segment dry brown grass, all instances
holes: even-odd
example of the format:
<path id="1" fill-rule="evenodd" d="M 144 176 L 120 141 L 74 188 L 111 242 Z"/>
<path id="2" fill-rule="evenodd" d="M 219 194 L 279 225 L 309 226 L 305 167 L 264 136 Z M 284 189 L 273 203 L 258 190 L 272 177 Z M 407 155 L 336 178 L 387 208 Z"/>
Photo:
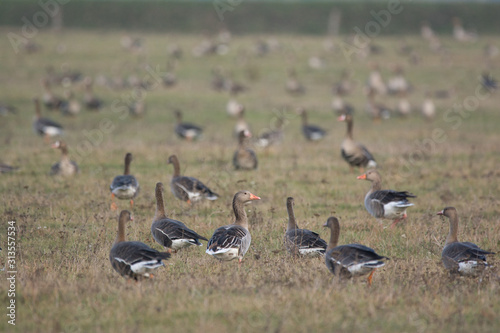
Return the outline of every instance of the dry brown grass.
<path id="1" fill-rule="evenodd" d="M 449 204 L 457 207 L 461 220 L 459 237 L 494 251 L 500 251 L 499 122 L 497 94 L 489 98 L 454 131 L 441 115 L 475 91 L 481 67 L 482 42 L 467 46 L 446 40 L 453 61 L 444 66 L 439 55 L 429 53 L 419 37 L 406 38 L 424 58 L 421 65 L 407 68 L 407 76 L 417 89 L 409 98 L 417 108 L 426 89 L 456 88 L 456 98 L 437 101 L 439 117 L 432 125 L 424 122 L 416 112 L 408 119 L 395 118 L 374 126 L 363 111 L 365 100 L 360 90 L 369 70 L 365 62 L 347 64 L 340 53 L 326 54 L 327 68 L 317 72 L 306 67 L 308 55 L 322 53 L 322 38 L 277 36 L 284 50 L 263 58 L 237 56 L 249 52 L 257 36 L 234 38 L 229 55 L 198 59 L 189 53 L 201 36 L 145 34 L 148 64 L 164 66 L 166 42 L 178 42 L 186 52 L 178 67 L 179 85 L 172 90 L 159 88 L 147 93 L 148 113 L 143 119 L 119 119 L 109 106 L 125 92 L 95 87 L 96 93 L 106 101 L 107 108 L 97 114 L 84 111 L 73 120 L 55 113 L 45 114 L 63 123 L 72 156 L 85 138 L 84 131 L 95 129 L 104 117 L 116 126 L 88 156 L 78 161 L 83 172 L 75 179 L 61 180 L 47 177 L 50 165 L 59 159 L 59 153 L 48 148 L 30 129 L 33 110 L 31 98 L 40 93 L 39 81 L 47 64 L 59 70 L 63 64 L 91 76 L 142 73 L 137 57 L 120 49 L 118 32 L 92 33 L 72 30 L 62 35 L 40 34 L 35 39 L 45 47 L 41 54 L 16 56 L 8 51 L 0 64 L 0 80 L 4 83 L 0 100 L 18 106 L 18 114 L 0 118 L 1 160 L 22 167 L 17 173 L 0 175 L 1 244 L 4 248 L 7 220 L 16 220 L 18 229 L 17 332 L 143 332 L 147 331 L 214 332 L 497 332 L 500 328 L 499 278 L 496 267 L 483 279 L 449 278 L 440 263 L 440 253 L 449 225 L 434 214 Z M 108 254 L 116 232 L 116 213 L 110 211 L 109 184 L 114 176 L 121 173 L 123 157 L 128 150 L 134 154 L 132 171 L 142 186 L 133 211 L 135 221 L 127 227 L 127 239 L 142 241 L 156 248 L 149 231 L 154 212 L 154 184 L 159 181 L 169 183 L 173 168 L 165 164 L 169 154 L 177 153 L 184 174 L 197 177 L 222 196 L 219 200 L 188 207 L 166 192 L 167 213 L 209 238 L 215 228 L 231 221 L 230 202 L 235 191 L 246 188 L 263 199 L 248 207 L 253 243 L 240 269 L 236 262 L 220 263 L 204 253 L 204 248 L 193 248 L 177 253 L 151 281 L 133 284 L 118 276 L 109 265 Z M 301 137 L 299 117 L 288 111 L 284 143 L 266 155 L 259 150 L 260 168 L 254 172 L 233 172 L 230 160 L 236 144 L 232 138 L 233 120 L 227 118 L 224 110 L 228 95 L 212 92 L 209 87 L 210 69 L 217 64 L 233 71 L 237 80 L 244 80 L 247 68 L 257 68 L 260 79 L 248 83 L 250 91 L 241 96 L 255 133 L 269 125 L 276 109 L 299 104 L 311 110 L 310 120 L 331 130 L 326 140 L 310 145 Z M 370 183 L 358 181 L 340 156 L 339 147 L 345 131 L 344 124 L 336 122 L 330 110 L 330 88 L 346 65 L 350 67 L 361 86 L 347 99 L 356 106 L 355 138 L 367 145 L 379 162 L 385 187 L 410 191 L 418 195 L 408 212 L 409 218 L 394 229 L 382 229 L 364 209 L 362 201 Z M 297 260 L 286 254 L 282 243 L 286 220 L 285 197 L 293 195 L 299 225 L 328 236 L 321 226 L 330 214 L 340 217 L 342 243 L 359 242 L 392 259 L 375 274 L 373 287 L 369 288 L 363 279 L 344 282 L 335 281 L 321 260 Z M 204 140 L 192 144 L 179 141 L 173 133 L 173 107 L 183 108 L 185 120 L 205 125 Z M 398 159 L 416 152 L 416 143 L 430 137 L 434 128 L 442 128 L 448 137 L 412 167 L 409 177 Z M 376 40 L 386 51 L 370 60 L 380 62 L 387 78 L 391 63 L 407 63 L 395 50 L 399 40 L 381 37 Z M 283 90 L 287 67 L 294 65 L 307 88 L 305 97 L 289 98 Z M 60 42 L 68 48 L 65 54 L 54 52 Z M 7 297 L 2 284 L 1 305 L 7 304 Z M 2 50 L 10 50 L 5 38 L 0 41 Z M 0 329 L 12 330 L 3 317 Z M 126 201 L 117 202 L 122 210 L 129 207 Z M 393 97 L 384 99 L 388 105 L 395 103 Z M 487 38 L 498 43 L 498 37 Z"/>

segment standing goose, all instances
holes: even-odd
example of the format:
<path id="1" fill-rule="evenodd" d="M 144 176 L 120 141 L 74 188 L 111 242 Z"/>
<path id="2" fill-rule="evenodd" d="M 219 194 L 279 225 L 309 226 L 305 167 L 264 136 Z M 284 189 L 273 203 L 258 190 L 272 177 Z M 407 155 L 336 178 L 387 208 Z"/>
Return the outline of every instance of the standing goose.
<path id="1" fill-rule="evenodd" d="M 51 90 L 50 88 L 50 84 L 49 80 L 44 78 L 41 82 L 44 92 L 42 96 L 42 98 L 43 102 L 47 109 L 51 110 L 55 110 L 59 109 L 63 102 L 64 101 L 60 98 L 55 96 Z"/>
<path id="2" fill-rule="evenodd" d="M 371 285 L 373 275 L 376 269 L 385 265 L 384 260 L 388 260 L 389 258 L 377 254 L 372 248 L 357 243 L 337 246 L 340 232 L 340 227 L 338 219 L 332 215 L 323 226 L 331 229 L 331 235 L 325 255 L 325 264 L 331 273 L 342 278 L 348 278 L 365 275 L 369 274 L 368 279 L 368 285 Z"/>
<path id="3" fill-rule="evenodd" d="M 85 93 L 84 98 L 84 103 L 87 109 L 89 110 L 98 111 L 103 105 L 103 101 L 94 95 L 92 87 L 93 83 L 91 78 L 87 76 L 84 80 Z"/>
<path id="4" fill-rule="evenodd" d="M 257 157 L 255 153 L 252 149 L 248 147 L 248 141 L 251 136 L 250 132 L 245 130 L 239 133 L 239 143 L 238 148 L 235 152 L 233 156 L 233 164 L 236 170 L 248 170 L 257 169 L 258 163 Z"/>
<path id="5" fill-rule="evenodd" d="M 166 217 L 163 199 L 163 192 L 164 188 L 162 183 L 158 182 L 156 185 L 155 193 L 157 205 L 155 214 L 151 228 L 152 235 L 157 243 L 166 248 L 170 248 L 175 251 L 193 245 L 201 246 L 200 239 L 207 241 L 207 239 L 189 228 L 182 222 L 175 220 Z"/>
<path id="6" fill-rule="evenodd" d="M 372 181 L 372 186 L 365 197 L 364 203 L 367 210 L 371 215 L 378 219 L 389 219 L 394 220 L 391 227 L 394 227 L 401 219 L 405 219 L 407 216 L 406 211 L 407 207 L 413 206 L 415 204 L 409 202 L 407 198 L 415 198 L 416 196 L 406 191 L 401 192 L 392 190 L 381 190 L 381 176 L 376 170 L 370 169 L 364 174 L 357 177 L 356 179 Z"/>
<path id="7" fill-rule="evenodd" d="M 243 206 L 247 203 L 254 200 L 260 200 L 260 197 L 256 196 L 248 191 L 240 191 L 235 194 L 232 203 L 232 205 L 235 217 L 235 223 L 217 228 L 208 243 L 206 253 L 220 260 L 227 261 L 238 258 L 240 264 L 244 256 L 248 250 L 251 242 L 251 236 L 248 227 L 248 221 L 246 212 Z"/>
<path id="8" fill-rule="evenodd" d="M 143 278 L 148 278 L 153 277 L 152 272 L 164 265 L 161 260 L 170 258 L 170 253 L 163 253 L 151 248 L 147 245 L 141 242 L 135 241 L 125 241 L 125 224 L 132 219 L 129 211 L 123 210 L 120 214 L 118 224 L 118 230 L 116 239 L 110 252 L 109 257 L 112 266 L 121 276 L 133 279 L 137 281 Z"/>
<path id="9" fill-rule="evenodd" d="M 236 138 L 238 138 L 241 131 L 246 131 L 251 134 L 251 131 L 250 126 L 245 119 L 245 111 L 243 108 L 238 114 L 233 133 Z"/>
<path id="10" fill-rule="evenodd" d="M 174 173 L 170 184 L 171 186 L 171 190 L 175 197 L 181 200 L 185 201 L 189 204 L 199 201 L 203 199 L 215 200 L 220 196 L 216 193 L 212 192 L 209 188 L 196 178 L 184 176 L 180 176 L 180 167 L 178 159 L 176 155 L 171 155 L 168 159 L 168 164 L 173 164 L 174 168 Z"/>
<path id="11" fill-rule="evenodd" d="M 326 134 L 326 131 L 319 127 L 315 125 L 312 125 L 308 124 L 307 111 L 303 108 L 299 109 L 299 111 L 300 116 L 301 114 L 302 120 L 302 130 L 303 134 L 307 140 L 312 141 L 318 141 L 322 139 L 323 139 Z"/>
<path id="12" fill-rule="evenodd" d="M 351 173 L 353 171 L 353 167 L 359 167 L 362 172 L 364 167 L 375 168 L 377 165 L 373 157 L 366 147 L 358 143 L 353 140 L 353 118 L 351 113 L 341 114 L 337 121 L 345 121 L 347 124 L 347 131 L 346 136 L 343 141 L 341 145 L 341 154 L 344 159 L 350 166 Z"/>
<path id="13" fill-rule="evenodd" d="M 297 96 L 305 93 L 305 88 L 300 82 L 297 78 L 296 70 L 292 69 L 291 68 L 288 72 L 288 78 L 285 84 L 285 91 L 291 95 Z"/>
<path id="14" fill-rule="evenodd" d="M 202 133 L 202 128 L 190 123 L 183 123 L 182 120 L 182 114 L 180 110 L 176 110 L 174 111 L 177 121 L 177 123 L 175 128 L 175 132 L 180 138 L 185 139 L 188 141 L 192 141 L 200 138 Z"/>
<path id="15" fill-rule="evenodd" d="M 476 276 L 484 271 L 488 264 L 486 260 L 486 255 L 495 253 L 480 249 L 476 244 L 469 242 L 459 242 L 457 237 L 458 229 L 458 215 L 454 207 L 447 207 L 436 214 L 444 216 L 449 218 L 450 229 L 446 241 L 445 245 L 442 251 L 442 261 L 446 269 L 453 273 L 457 273 L 466 276 Z"/>
<path id="16" fill-rule="evenodd" d="M 59 149 L 61 150 L 62 156 L 60 161 L 52 165 L 50 175 L 72 176 L 78 173 L 79 169 L 77 163 L 69 159 L 67 146 L 64 142 L 60 141 L 56 141 L 52 146 L 52 148 Z"/>
<path id="17" fill-rule="evenodd" d="M 36 116 L 33 122 L 33 128 L 35 132 L 44 137 L 45 140 L 48 141 L 50 137 L 62 135 L 63 129 L 61 125 L 49 119 L 41 117 L 41 112 L 40 103 L 37 97 L 34 99 L 35 107 L 35 112 Z"/>
<path id="18" fill-rule="evenodd" d="M 324 240 L 320 238 L 319 234 L 306 229 L 299 229 L 295 217 L 293 208 L 294 200 L 292 197 L 288 197 L 286 202 L 288 215 L 288 225 L 284 240 L 287 251 L 293 255 L 313 256 L 324 255 L 327 244 Z"/>
<path id="19" fill-rule="evenodd" d="M 126 200 L 130 200 L 130 204 L 132 208 L 134 202 L 133 200 L 139 192 L 140 188 L 139 184 L 137 180 L 134 176 L 130 174 L 130 164 L 133 158 L 131 153 L 127 153 L 125 157 L 125 161 L 124 174 L 115 177 L 112 182 L 110 186 L 112 201 L 111 209 L 116 211 L 117 206 L 113 199 L 116 197 L 119 199 Z"/>
<path id="20" fill-rule="evenodd" d="M 276 120 L 275 129 L 267 131 L 262 132 L 259 136 L 258 141 L 258 145 L 264 148 L 268 148 L 272 145 L 277 144 L 281 142 L 283 138 L 283 125 L 284 121 L 281 117 Z"/>

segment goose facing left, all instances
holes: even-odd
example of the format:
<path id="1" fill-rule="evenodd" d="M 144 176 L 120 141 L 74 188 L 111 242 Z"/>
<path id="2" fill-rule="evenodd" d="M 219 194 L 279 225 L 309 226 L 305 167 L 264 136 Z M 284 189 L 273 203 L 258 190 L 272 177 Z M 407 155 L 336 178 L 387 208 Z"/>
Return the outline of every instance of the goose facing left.
<path id="1" fill-rule="evenodd" d="M 121 276 L 139 281 L 144 278 L 153 278 L 152 273 L 160 267 L 164 266 L 162 260 L 168 259 L 171 255 L 168 253 L 158 251 L 141 242 L 135 241 L 125 241 L 125 227 L 127 222 L 133 220 L 129 211 L 123 210 L 120 214 L 118 222 L 118 229 L 117 236 L 109 255 L 109 259 L 114 270 L 118 272 Z"/>
<path id="2" fill-rule="evenodd" d="M 137 180 L 134 176 L 130 174 L 130 165 L 133 158 L 131 153 L 126 153 L 125 159 L 124 174 L 115 177 L 112 182 L 110 186 L 111 195 L 112 199 L 111 209 L 116 211 L 117 206 L 113 199 L 116 197 L 122 200 L 130 200 L 130 204 L 132 208 L 134 202 L 133 200 L 139 192 L 140 188 L 139 184 Z"/>
<path id="3" fill-rule="evenodd" d="M 62 135 L 63 131 L 63 127 L 59 124 L 52 120 L 47 118 L 42 118 L 41 113 L 40 103 L 38 98 L 34 98 L 35 110 L 35 118 L 33 122 L 33 128 L 37 134 L 44 137 L 47 142 L 49 137 L 58 136 Z"/>
<path id="4" fill-rule="evenodd" d="M 68 153 L 68 148 L 65 142 L 60 141 L 56 141 L 52 146 L 52 148 L 61 150 L 61 160 L 53 165 L 52 164 L 50 175 L 69 176 L 73 176 L 79 172 L 79 167 L 75 161 L 70 160 Z"/>

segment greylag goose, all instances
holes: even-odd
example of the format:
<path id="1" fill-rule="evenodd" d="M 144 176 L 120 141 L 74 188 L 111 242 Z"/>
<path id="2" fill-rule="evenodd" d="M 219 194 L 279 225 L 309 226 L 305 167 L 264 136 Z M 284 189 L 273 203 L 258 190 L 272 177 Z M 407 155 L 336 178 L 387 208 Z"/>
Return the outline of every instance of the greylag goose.
<path id="1" fill-rule="evenodd" d="M 147 110 L 147 108 L 146 103 L 144 99 L 139 99 L 134 101 L 128 105 L 129 112 L 131 116 L 139 118 L 139 117 L 143 117 Z"/>
<path id="2" fill-rule="evenodd" d="M 292 197 L 288 197 L 286 202 L 288 215 L 288 225 L 284 240 L 285 246 L 288 252 L 293 255 L 299 255 L 315 257 L 315 256 L 324 255 L 327 245 L 325 241 L 316 233 L 306 229 L 299 229 L 295 217 L 293 208 L 294 204 L 294 200 Z"/>
<path id="3" fill-rule="evenodd" d="M 84 98 L 84 103 L 87 109 L 89 110 L 98 111 L 103 105 L 103 101 L 98 98 L 94 95 L 92 88 L 93 83 L 91 78 L 87 76 L 84 80 L 85 93 Z"/>
<path id="4" fill-rule="evenodd" d="M 234 98 L 231 98 L 226 105 L 226 111 L 228 115 L 232 117 L 236 117 L 239 116 L 242 111 L 244 111 L 244 106 L 240 103 Z"/>
<path id="5" fill-rule="evenodd" d="M 79 101 L 75 98 L 73 92 L 68 90 L 65 93 L 66 100 L 61 104 L 60 109 L 60 110 L 63 115 L 70 116 L 75 116 L 79 113 L 81 109 L 81 105 Z"/>
<path id="6" fill-rule="evenodd" d="M 50 110 L 58 110 L 62 104 L 63 102 L 61 98 L 55 96 L 51 90 L 50 87 L 50 83 L 48 79 L 42 79 L 41 82 L 44 92 L 42 96 L 42 100 L 46 108 Z"/>
<path id="7" fill-rule="evenodd" d="M 392 228 L 402 219 L 407 218 L 406 209 L 414 204 L 409 202 L 407 198 L 415 198 L 416 196 L 406 191 L 402 192 L 391 190 L 382 190 L 380 174 L 375 169 L 370 169 L 365 173 L 357 177 L 357 179 L 371 181 L 372 185 L 365 197 L 364 204 L 368 212 L 377 219 L 389 219 L 393 220 Z"/>
<path id="8" fill-rule="evenodd" d="M 50 119 L 41 117 L 41 110 L 39 101 L 36 97 L 34 100 L 35 106 L 35 118 L 33 122 L 33 128 L 39 135 L 44 137 L 47 142 L 50 136 L 51 137 L 55 136 L 62 135 L 63 129 L 61 125 L 55 122 Z"/>
<path id="9" fill-rule="evenodd" d="M 288 71 L 288 78 L 285 85 L 285 90 L 291 95 L 297 96 L 305 93 L 305 87 L 301 84 L 297 78 L 296 71 L 292 69 Z"/>
<path id="10" fill-rule="evenodd" d="M 359 167 L 361 170 L 366 167 L 375 168 L 377 165 L 374 158 L 370 152 L 368 151 L 366 147 L 358 143 L 353 140 L 353 117 L 351 113 L 347 113 L 342 115 L 338 118 L 338 121 L 345 121 L 347 125 L 347 130 L 346 135 L 344 139 L 341 144 L 341 154 L 344 159 L 350 166 L 351 172 L 353 171 L 353 167 Z"/>
<path id="11" fill-rule="evenodd" d="M 435 106 L 435 105 L 431 97 L 429 92 L 425 92 L 425 98 L 422 104 L 421 110 L 422 114 L 427 121 L 432 121 L 434 118 L 436 113 Z"/>
<path id="12" fill-rule="evenodd" d="M 166 88 L 170 88 L 175 86 L 177 82 L 177 77 L 175 73 L 175 68 L 174 63 L 172 60 L 168 60 L 167 63 L 167 70 L 165 74 L 163 75 L 162 80 L 163 84 Z"/>
<path id="13" fill-rule="evenodd" d="M 325 130 L 315 125 L 312 125 L 308 124 L 307 112 L 305 109 L 301 108 L 299 110 L 299 114 L 301 115 L 302 119 L 302 132 L 306 139 L 310 141 L 318 141 L 322 139 L 323 139 L 326 134 Z"/>
<path id="14" fill-rule="evenodd" d="M 171 186 L 171 190 L 175 197 L 181 200 L 185 201 L 189 204 L 202 200 L 202 199 L 215 200 L 219 197 L 219 195 L 210 190 L 207 186 L 197 179 L 192 177 L 182 176 L 180 174 L 180 167 L 178 159 L 176 155 L 171 155 L 168 159 L 168 164 L 173 164 L 174 169 L 174 173 L 170 184 Z"/>
<path id="15" fill-rule="evenodd" d="M 130 200 L 131 208 L 133 205 L 133 200 L 139 192 L 140 188 L 139 184 L 137 180 L 134 176 L 130 174 L 130 164 L 133 158 L 131 153 L 126 153 L 125 159 L 124 174 L 115 177 L 112 182 L 110 186 L 112 201 L 111 209 L 116 210 L 117 206 L 113 199 L 116 197 L 119 199 L 126 200 Z"/>
<path id="16" fill-rule="evenodd" d="M 371 90 L 376 94 L 382 95 L 386 95 L 387 91 L 387 87 L 379 71 L 379 67 L 376 63 L 371 65 L 372 70 L 369 75 L 367 83 L 367 89 Z"/>
<path id="17" fill-rule="evenodd" d="M 234 137 L 238 138 L 241 131 L 246 131 L 251 134 L 251 130 L 249 125 L 245 119 L 245 111 L 246 110 L 242 109 L 237 116 L 237 119 L 235 124 L 233 133 Z"/>
<path id="18" fill-rule="evenodd" d="M 145 278 L 149 278 L 153 277 L 152 272 L 164 265 L 162 261 L 168 259 L 171 255 L 168 253 L 158 251 L 141 242 L 135 241 L 125 241 L 125 224 L 132 219 L 129 211 L 124 210 L 120 212 L 117 236 L 109 255 L 110 262 L 115 271 L 124 277 L 133 279 L 137 281 Z"/>
<path id="19" fill-rule="evenodd" d="M 235 152 L 233 156 L 233 164 L 236 170 L 248 170 L 257 169 L 258 163 L 257 157 L 254 151 L 248 147 L 248 141 L 251 136 L 250 132 L 246 131 L 241 131 L 239 134 L 239 143 L 238 148 Z"/>
<path id="20" fill-rule="evenodd" d="M 157 205 L 155 215 L 151 227 L 151 231 L 154 238 L 157 243 L 166 248 L 170 248 L 175 251 L 193 245 L 201 246 L 200 238 L 202 240 L 208 241 L 206 238 L 198 234 L 194 231 L 190 229 L 182 222 L 168 218 L 166 216 L 163 199 L 163 192 L 164 188 L 162 183 L 160 182 L 156 184 L 155 193 Z"/>
<path id="21" fill-rule="evenodd" d="M 0 163 L 0 173 L 7 173 L 15 171 L 18 169 L 20 168 L 16 167 L 2 163 L 1 161 Z"/>
<path id="22" fill-rule="evenodd" d="M 367 281 L 370 286 L 375 269 L 385 266 L 384 260 L 388 260 L 389 258 L 377 254 L 372 248 L 357 243 L 337 246 L 340 232 L 340 227 L 338 219 L 332 215 L 323 226 L 331 229 L 331 235 L 325 255 L 325 262 L 327 267 L 331 273 L 341 278 L 348 278 L 365 275 L 369 274 Z"/>
<path id="23" fill-rule="evenodd" d="M 175 132 L 180 138 L 185 139 L 189 141 L 193 141 L 194 140 L 199 139 L 202 133 L 202 128 L 193 124 L 189 123 L 183 123 L 182 120 L 182 114 L 180 110 L 175 110 L 174 112 L 176 117 L 177 123 L 175 128 Z"/>
<path id="24" fill-rule="evenodd" d="M 62 154 L 60 162 L 58 162 L 52 165 L 50 175 L 72 176 L 78 173 L 79 169 L 77 163 L 69 159 L 67 146 L 64 142 L 60 141 L 56 141 L 51 148 L 60 149 Z"/>
<path id="25" fill-rule="evenodd" d="M 232 224 L 220 227 L 215 230 L 207 245 L 206 253 L 222 261 L 228 261 L 238 258 L 240 265 L 244 256 L 248 250 L 251 242 L 251 235 L 248 229 L 248 221 L 246 212 L 244 206 L 248 202 L 261 199 L 257 196 L 248 191 L 240 191 L 235 194 L 232 203 L 232 205 L 235 217 L 235 222 Z"/>
<path id="26" fill-rule="evenodd" d="M 270 147 L 272 145 L 277 144 L 281 142 L 283 138 L 283 124 L 284 122 L 282 118 L 278 118 L 276 121 L 275 128 L 274 130 L 265 131 L 260 134 L 257 143 L 260 146 L 264 148 Z"/>
<path id="27" fill-rule="evenodd" d="M 448 235 L 446 239 L 445 245 L 442 251 L 442 261 L 446 269 L 453 273 L 457 273 L 466 276 L 476 276 L 484 271 L 488 264 L 486 260 L 486 255 L 495 253 L 480 249 L 476 244 L 469 242 L 459 242 L 457 237 L 459 220 L 457 212 L 454 207 L 447 207 L 436 214 L 448 217 L 450 226 Z"/>

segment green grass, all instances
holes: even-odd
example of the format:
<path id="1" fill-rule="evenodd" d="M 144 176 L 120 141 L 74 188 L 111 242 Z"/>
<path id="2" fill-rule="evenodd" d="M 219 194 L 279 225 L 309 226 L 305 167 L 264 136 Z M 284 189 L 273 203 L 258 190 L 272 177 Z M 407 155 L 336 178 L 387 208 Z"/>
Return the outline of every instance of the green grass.
<path id="1" fill-rule="evenodd" d="M 409 36 L 405 39 L 423 57 L 419 66 L 407 66 L 407 60 L 396 52 L 400 39 L 379 37 L 375 42 L 384 48 L 383 54 L 348 64 L 340 52 L 328 53 L 322 49 L 323 38 L 276 35 L 282 49 L 260 59 L 252 54 L 253 43 L 263 36 L 233 37 L 228 55 L 194 58 L 190 50 L 202 40 L 202 36 L 143 34 L 147 51 L 139 57 L 120 48 L 121 32 L 102 31 L 98 34 L 75 30 L 56 35 L 45 32 L 37 35 L 35 41 L 43 45 L 42 53 L 14 55 L 5 37 L 0 43 L 5 54 L 0 65 L 0 101 L 17 106 L 18 114 L 0 118 L 0 155 L 3 162 L 20 166 L 20 171 L 0 176 L 0 238 L 4 265 L 7 220 L 17 221 L 17 326 L 11 327 L 3 316 L 0 329 L 24 332 L 160 332 L 254 332 L 497 332 L 500 328 L 499 276 L 496 267 L 483 279 L 449 278 L 439 259 L 449 224 L 434 214 L 446 206 L 456 206 L 461 219 L 459 238 L 498 252 L 500 248 L 499 151 L 500 131 L 497 93 L 486 99 L 455 131 L 441 116 L 475 91 L 482 68 L 481 55 L 486 40 L 500 42 L 497 36 L 487 36 L 476 44 L 466 45 L 445 39 L 452 62 L 430 52 L 419 37 Z M 158 180 L 168 185 L 173 171 L 166 161 L 170 154 L 178 154 L 183 174 L 199 178 L 222 196 L 217 200 L 189 208 L 166 191 L 166 212 L 208 238 L 216 227 L 232 222 L 230 203 L 235 192 L 246 188 L 263 199 L 248 206 L 253 243 L 240 269 L 236 262 L 220 263 L 204 253 L 204 247 L 187 249 L 173 256 L 151 281 L 130 284 L 112 270 L 107 256 L 117 231 L 117 213 L 110 210 L 109 185 L 114 176 L 122 173 L 124 153 L 133 152 L 132 171 L 142 185 L 133 210 L 134 221 L 127 226 L 127 239 L 143 241 L 159 250 L 149 234 L 155 207 L 154 186 Z M 39 82 L 47 67 L 76 69 L 90 76 L 145 76 L 142 64 L 166 66 L 166 44 L 176 42 L 185 52 L 177 67 L 178 85 L 170 91 L 162 87 L 147 92 L 148 112 L 143 119 L 121 118 L 110 106 L 128 90 L 115 91 L 95 85 L 95 93 L 106 101 L 106 108 L 100 113 L 83 112 L 74 119 L 44 111 L 45 115 L 65 125 L 65 139 L 82 172 L 73 179 L 54 179 L 46 175 L 60 156 L 32 132 L 33 96 L 42 94 Z M 410 191 L 418 195 L 408 212 L 409 218 L 394 229 L 382 229 L 365 210 L 362 202 L 370 183 L 357 180 L 339 154 L 345 130 L 344 123 L 337 123 L 330 107 L 332 85 L 347 66 L 358 83 L 355 93 L 346 99 L 356 107 L 354 138 L 368 146 L 380 164 L 384 187 Z M 295 260 L 285 252 L 282 241 L 287 219 L 285 199 L 293 195 L 299 226 L 330 236 L 321 226 L 331 214 L 340 218 L 342 243 L 360 242 L 391 258 L 385 267 L 377 271 L 370 289 L 363 279 L 344 282 L 335 281 L 321 260 Z M 254 133 L 269 127 L 278 110 L 286 110 L 285 142 L 268 153 L 258 150 L 259 168 L 256 172 L 234 172 L 230 161 L 236 145 L 232 136 L 234 121 L 224 113 L 228 95 L 210 90 L 210 72 L 217 65 L 250 87 L 239 99 L 245 105 Z M 408 119 L 394 118 L 375 125 L 363 111 L 366 101 L 361 89 L 369 72 L 369 62 L 379 62 L 384 77 L 388 77 L 393 64 L 405 64 L 407 77 L 416 88 L 409 98 L 416 112 Z M 417 112 L 425 91 L 452 88 L 457 89 L 454 98 L 436 101 L 439 115 L 434 123 L 426 123 Z M 173 109 L 182 108 L 185 120 L 204 125 L 204 139 L 195 143 L 182 142 L 175 137 Z M 328 138 L 316 144 L 306 143 L 300 132 L 300 118 L 293 112 L 298 105 L 310 109 L 310 121 L 329 129 Z M 411 155 L 436 127 L 442 129 L 448 138 L 419 158 L 408 173 L 399 160 Z M 80 154 L 86 131 L 94 131 L 105 118 L 115 126 L 88 154 Z M 293 66 L 308 89 L 305 96 L 293 98 L 283 92 L 287 69 Z M 306 66 L 309 55 L 324 55 L 327 67 L 318 72 Z M 2 282 L 0 297 L 2 307 L 9 301 Z M 390 106 L 396 103 L 394 96 L 381 99 Z M 249 81 L 247 72 L 257 70 L 256 80 Z M 127 201 L 118 201 L 120 209 L 128 209 Z M 55 94 L 62 95 L 63 87 L 54 87 Z M 57 46 L 65 45 L 65 53 L 56 52 Z M 78 85 L 74 92 L 80 97 L 84 94 Z M 3 36 L 12 29 L 2 28 Z M 493 76 L 500 76 L 495 66 Z"/>

